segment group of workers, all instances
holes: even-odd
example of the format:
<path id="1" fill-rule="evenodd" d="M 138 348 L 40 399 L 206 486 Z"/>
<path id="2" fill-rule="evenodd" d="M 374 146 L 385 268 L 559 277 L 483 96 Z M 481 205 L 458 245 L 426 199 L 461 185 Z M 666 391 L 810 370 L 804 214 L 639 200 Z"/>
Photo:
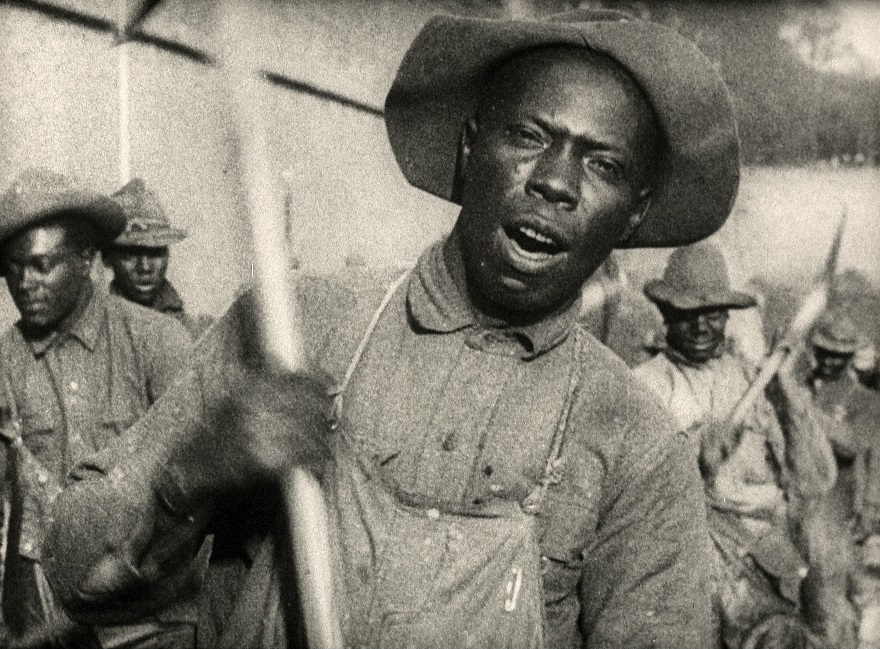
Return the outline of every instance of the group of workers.
<path id="1" fill-rule="evenodd" d="M 615 12 L 579 10 L 540 21 L 435 17 L 424 26 L 402 61 L 384 106 L 388 136 L 398 164 L 410 184 L 462 207 L 451 233 L 426 249 L 412 269 L 400 275 L 301 277 L 295 289 L 309 366 L 295 373 L 271 372 L 262 361 L 253 295 L 245 292 L 216 324 L 188 313 L 166 277 L 170 246 L 184 237 L 140 179 L 108 198 L 48 170 L 25 170 L 0 199 L 0 266 L 21 319 L 0 339 L 4 479 L 3 647 L 304 647 L 305 636 L 280 485 L 292 466 L 305 466 L 319 477 L 327 506 L 335 608 L 345 647 L 815 648 L 880 647 L 880 397 L 854 374 L 851 361 L 865 339 L 840 309 L 825 312 L 805 341 L 786 341 L 784 360 L 764 390 L 750 390 L 762 365 L 727 333 L 729 311 L 755 308 L 756 296 L 732 289 L 723 253 L 707 239 L 728 217 L 739 181 L 738 145 L 731 100 L 712 63 L 673 30 Z M 666 332 L 632 369 L 603 342 L 613 329 L 631 354 L 627 317 L 591 319 L 586 285 L 615 248 L 675 247 L 663 275 L 644 286 Z M 97 254 L 114 272 L 109 290 L 92 281 Z"/>

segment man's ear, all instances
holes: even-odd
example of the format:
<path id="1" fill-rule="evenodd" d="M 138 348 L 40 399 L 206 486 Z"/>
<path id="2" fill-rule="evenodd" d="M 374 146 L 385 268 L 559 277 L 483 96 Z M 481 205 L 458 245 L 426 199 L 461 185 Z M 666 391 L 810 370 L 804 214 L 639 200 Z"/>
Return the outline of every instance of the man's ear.
<path id="1" fill-rule="evenodd" d="M 629 221 L 619 243 L 627 242 L 640 227 L 649 208 L 650 208 L 653 196 L 653 188 L 647 187 L 641 191 L 638 199 L 633 211 L 629 214 Z"/>
<path id="2" fill-rule="evenodd" d="M 471 117 L 464 123 L 459 140 L 456 161 L 455 173 L 453 181 L 452 198 L 453 202 L 461 203 L 461 193 L 465 175 L 469 164 L 474 140 L 478 129 L 477 121 L 475 117 Z"/>

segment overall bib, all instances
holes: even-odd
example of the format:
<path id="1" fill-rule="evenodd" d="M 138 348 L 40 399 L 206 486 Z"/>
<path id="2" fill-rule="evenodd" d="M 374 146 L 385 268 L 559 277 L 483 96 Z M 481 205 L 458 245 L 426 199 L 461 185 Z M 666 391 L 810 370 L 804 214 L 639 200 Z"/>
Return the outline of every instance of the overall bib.
<path id="1" fill-rule="evenodd" d="M 428 496 L 404 492 L 369 454 L 367 442 L 339 424 L 335 440 L 335 462 L 328 476 L 326 494 L 334 544 L 336 592 L 346 646 L 384 649 L 499 648 L 543 649 L 544 645 L 544 604 L 536 514 L 540 513 L 547 487 L 558 482 L 557 472 L 568 415 L 579 378 L 580 336 L 575 347 L 575 362 L 544 470 L 532 493 L 522 502 L 494 499 L 478 505 L 435 501 Z M 335 397 L 336 421 L 341 421 L 343 395 L 382 314 L 407 273 L 391 287 L 370 322 Z"/>

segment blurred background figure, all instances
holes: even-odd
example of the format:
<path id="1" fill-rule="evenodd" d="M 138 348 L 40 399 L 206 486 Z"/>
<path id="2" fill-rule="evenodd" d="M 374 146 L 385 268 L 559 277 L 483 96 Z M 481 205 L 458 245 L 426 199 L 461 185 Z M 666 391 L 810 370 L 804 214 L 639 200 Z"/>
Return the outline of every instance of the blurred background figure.
<path id="1" fill-rule="evenodd" d="M 579 322 L 596 338 L 610 348 L 632 368 L 651 358 L 653 342 L 656 334 L 662 327 L 662 322 L 655 309 L 632 285 L 626 272 L 618 262 L 617 253 L 612 253 L 583 286 Z"/>
<path id="2" fill-rule="evenodd" d="M 757 306 L 753 296 L 731 288 L 725 257 L 715 244 L 704 242 L 674 250 L 661 277 L 647 282 L 644 294 L 655 303 L 666 325 L 665 346 L 655 357 L 635 369 L 636 376 L 659 397 L 683 430 L 689 431 L 705 482 L 716 571 L 712 595 L 717 617 L 719 641 L 723 647 L 839 646 L 836 630 L 816 632 L 812 620 L 802 616 L 805 604 L 800 595 L 810 556 L 800 542 L 796 530 L 806 525 L 807 514 L 830 488 L 835 476 L 832 453 L 822 431 L 793 413 L 803 412 L 803 402 L 788 380 L 778 379 L 773 400 L 761 394 L 749 406 L 744 420 L 730 425 L 728 420 L 752 382 L 756 367 L 727 336 L 729 313 Z M 826 608 L 815 607 L 824 615 Z"/>
<path id="3" fill-rule="evenodd" d="M 154 193 L 148 190 L 144 181 L 136 177 L 113 195 L 115 201 L 122 209 L 126 218 L 126 227 L 123 233 L 109 246 L 102 251 L 102 259 L 113 270 L 113 279 L 110 285 L 110 292 L 146 307 L 172 316 L 182 323 L 193 338 L 197 339 L 214 320 L 207 315 L 194 315 L 186 311 L 182 298 L 166 276 L 170 258 L 170 246 L 185 239 L 188 234 L 183 229 L 172 227 L 163 207 Z"/>
<path id="4" fill-rule="evenodd" d="M 100 638 L 106 647 L 125 637 L 128 648 L 155 646 L 183 649 L 193 646 L 193 628 L 184 612 L 163 621 L 89 629 L 72 623 L 58 604 L 44 576 L 42 546 L 56 496 L 72 482 L 71 471 L 80 461 L 112 444 L 163 393 L 192 349 L 186 330 L 173 319 L 135 306 L 95 285 L 91 277 L 97 250 L 118 236 L 125 226 L 125 217 L 115 202 L 65 176 L 38 167 L 24 170 L 0 198 L 0 267 L 20 319 L 0 336 L 0 424 L 0 471 L 10 480 L 0 483 L 0 494 L 9 497 L 10 507 L 3 572 L 2 625 L 22 647 L 92 647 Z"/>
<path id="5" fill-rule="evenodd" d="M 880 647 L 880 557 L 877 552 L 880 517 L 880 395 L 862 385 L 854 373 L 854 363 L 858 350 L 864 347 L 865 338 L 846 312 L 838 308 L 826 312 L 816 324 L 810 338 L 810 351 L 801 362 L 802 369 L 807 364 L 805 382 L 816 406 L 842 426 L 828 427 L 828 435 L 837 462 L 838 478 L 823 508 L 823 518 L 837 529 L 849 532 L 846 546 L 842 548 L 840 543 L 828 543 L 824 549 L 830 560 L 825 564 L 847 574 L 852 600 L 859 614 L 860 647 Z"/>

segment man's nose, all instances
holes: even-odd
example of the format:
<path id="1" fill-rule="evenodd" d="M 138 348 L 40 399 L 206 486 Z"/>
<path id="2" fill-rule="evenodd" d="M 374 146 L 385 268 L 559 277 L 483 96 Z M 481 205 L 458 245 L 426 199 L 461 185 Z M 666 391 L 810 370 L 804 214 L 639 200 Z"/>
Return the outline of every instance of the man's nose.
<path id="1" fill-rule="evenodd" d="M 136 269 L 141 272 L 148 272 L 152 270 L 152 266 L 151 259 L 148 255 L 138 255 L 136 258 Z"/>
<path id="2" fill-rule="evenodd" d="M 701 334 L 710 332 L 710 324 L 708 316 L 704 315 L 698 315 L 694 321 L 694 329 L 696 333 Z"/>
<path id="3" fill-rule="evenodd" d="M 21 289 L 26 290 L 36 287 L 39 283 L 39 274 L 36 269 L 25 266 L 21 272 L 19 284 Z"/>
<path id="4" fill-rule="evenodd" d="M 581 174 L 581 165 L 568 146 L 552 146 L 544 151 L 531 173 L 526 188 L 529 194 L 539 196 L 546 201 L 570 211 L 575 209 L 579 202 L 579 189 Z"/>

